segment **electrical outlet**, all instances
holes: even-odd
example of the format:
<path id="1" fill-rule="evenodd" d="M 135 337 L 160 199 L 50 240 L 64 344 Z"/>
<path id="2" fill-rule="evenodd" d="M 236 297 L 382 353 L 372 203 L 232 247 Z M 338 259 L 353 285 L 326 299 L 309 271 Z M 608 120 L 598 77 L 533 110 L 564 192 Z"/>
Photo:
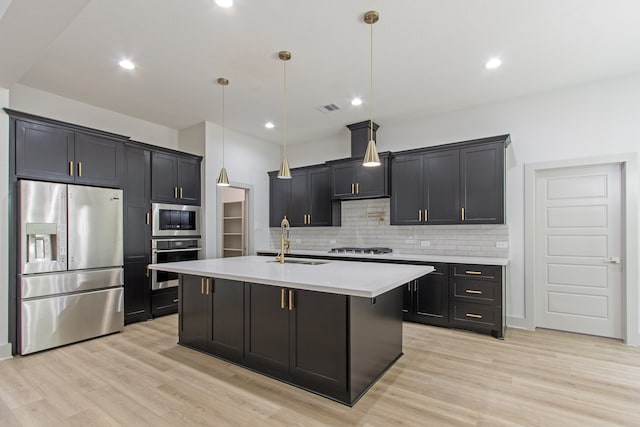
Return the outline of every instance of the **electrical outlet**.
<path id="1" fill-rule="evenodd" d="M 330 242 L 330 244 L 336 244 L 336 240 L 335 239 L 331 239 Z"/>
<path id="2" fill-rule="evenodd" d="M 506 241 L 497 241 L 496 244 L 496 248 L 508 248 L 508 242 Z"/>
<path id="3" fill-rule="evenodd" d="M 426 241 L 424 240 L 419 243 L 421 243 L 421 247 L 430 247 L 431 245 L 430 241 Z"/>

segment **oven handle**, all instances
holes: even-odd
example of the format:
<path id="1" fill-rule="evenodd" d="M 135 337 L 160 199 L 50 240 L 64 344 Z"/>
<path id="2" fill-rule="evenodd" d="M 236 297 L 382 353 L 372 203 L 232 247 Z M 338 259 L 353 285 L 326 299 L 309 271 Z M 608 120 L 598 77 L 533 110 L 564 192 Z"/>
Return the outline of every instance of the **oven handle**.
<path id="1" fill-rule="evenodd" d="M 153 252 L 156 253 L 163 253 L 180 252 L 195 251 L 199 251 L 203 249 L 201 248 L 188 248 L 184 249 L 177 249 L 161 250 L 153 249 Z"/>

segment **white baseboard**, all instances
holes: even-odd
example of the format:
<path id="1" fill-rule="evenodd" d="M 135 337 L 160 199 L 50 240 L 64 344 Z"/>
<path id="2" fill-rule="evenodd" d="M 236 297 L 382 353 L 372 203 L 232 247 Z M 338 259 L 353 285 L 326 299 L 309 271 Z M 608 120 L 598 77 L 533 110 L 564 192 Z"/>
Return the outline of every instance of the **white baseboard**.
<path id="1" fill-rule="evenodd" d="M 5 343 L 7 344 L 0 345 L 0 360 L 9 359 L 13 357 L 12 354 L 12 348 L 11 343 Z"/>

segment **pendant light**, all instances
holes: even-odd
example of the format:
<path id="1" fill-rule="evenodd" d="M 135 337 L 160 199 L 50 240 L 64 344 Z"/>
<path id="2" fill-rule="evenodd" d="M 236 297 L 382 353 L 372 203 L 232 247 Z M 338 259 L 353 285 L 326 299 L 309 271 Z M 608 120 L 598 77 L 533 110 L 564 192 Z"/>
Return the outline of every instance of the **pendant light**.
<path id="1" fill-rule="evenodd" d="M 376 11 L 369 11 L 364 14 L 364 22 L 370 25 L 371 30 L 370 45 L 371 54 L 370 57 L 371 62 L 370 63 L 370 112 L 369 134 L 370 136 L 363 162 L 363 166 L 370 167 L 380 166 L 381 163 L 379 157 L 373 135 L 374 130 L 373 129 L 373 26 L 379 19 L 379 13 Z"/>
<path id="2" fill-rule="evenodd" d="M 287 96 L 286 79 L 286 62 L 291 59 L 291 52 L 287 51 L 280 51 L 278 54 L 279 58 L 283 61 L 283 83 L 283 144 L 283 157 L 281 165 L 278 173 L 277 178 L 284 179 L 291 179 L 291 173 L 289 167 L 288 161 L 286 155 L 286 100 Z"/>
<path id="3" fill-rule="evenodd" d="M 219 175 L 217 182 L 217 186 L 223 186 L 225 187 L 230 185 L 229 182 L 227 172 L 224 166 L 224 141 L 225 119 L 225 96 L 224 98 L 225 86 L 229 85 L 229 80 L 225 78 L 218 78 L 217 81 L 222 87 L 222 168 Z"/>

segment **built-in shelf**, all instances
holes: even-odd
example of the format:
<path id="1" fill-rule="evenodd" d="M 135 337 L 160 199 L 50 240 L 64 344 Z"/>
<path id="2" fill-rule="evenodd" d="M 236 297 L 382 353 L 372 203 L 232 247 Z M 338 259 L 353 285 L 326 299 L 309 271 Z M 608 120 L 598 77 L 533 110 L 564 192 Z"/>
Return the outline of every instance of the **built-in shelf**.
<path id="1" fill-rule="evenodd" d="M 244 201 L 238 201 L 236 202 L 225 202 L 223 205 L 223 256 L 226 257 L 240 256 L 245 255 L 245 222 Z"/>

